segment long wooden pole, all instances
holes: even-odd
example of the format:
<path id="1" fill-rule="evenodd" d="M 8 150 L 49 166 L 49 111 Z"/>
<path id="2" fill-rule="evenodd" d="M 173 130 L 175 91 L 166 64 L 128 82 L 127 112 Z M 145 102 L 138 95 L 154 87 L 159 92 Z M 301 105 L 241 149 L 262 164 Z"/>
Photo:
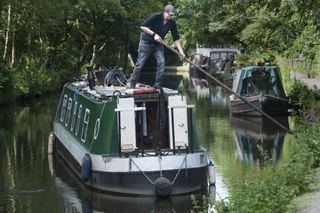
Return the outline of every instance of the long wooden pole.
<path id="1" fill-rule="evenodd" d="M 286 131 L 291 134 L 293 134 L 293 132 L 289 129 L 284 126 L 269 115 L 261 110 L 257 107 L 235 92 L 227 86 L 217 79 L 204 70 L 199 66 L 193 62 L 189 59 L 188 58 L 184 58 L 184 60 L 196 67 L 196 68 L 211 79 L 213 80 L 226 90 L 233 94 L 245 103 L 247 104 L 260 113 L 264 116 L 266 117 L 279 126 Z M 169 49 L 179 56 L 180 56 L 180 54 L 177 50 L 173 48 L 169 45 L 164 42 L 161 43 L 165 46 L 165 47 Z"/>

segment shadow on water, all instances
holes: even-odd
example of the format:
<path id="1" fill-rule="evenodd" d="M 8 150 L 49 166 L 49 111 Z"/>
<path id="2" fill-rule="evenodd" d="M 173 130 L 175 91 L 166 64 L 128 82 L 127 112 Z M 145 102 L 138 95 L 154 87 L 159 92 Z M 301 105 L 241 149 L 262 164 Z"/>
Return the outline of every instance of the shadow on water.
<path id="1" fill-rule="evenodd" d="M 195 208 L 192 202 L 199 202 L 202 203 L 203 196 L 207 196 L 207 192 L 200 192 L 191 196 L 191 194 L 177 196 L 173 196 L 169 198 L 159 198 L 155 196 L 134 196 L 110 193 L 98 191 L 86 188 L 79 178 L 77 178 L 73 172 L 72 173 L 66 164 L 59 156 L 50 161 L 48 161 L 54 163 L 48 167 L 53 167 L 53 171 L 55 178 L 55 185 L 60 196 L 63 202 L 63 208 L 69 212 L 81 212 L 85 213 L 96 212 L 113 212 L 117 213 L 136 212 L 182 212 L 180 213 L 189 212 Z M 215 189 L 211 189 L 213 194 Z M 193 201 L 192 196 L 195 200 Z"/>

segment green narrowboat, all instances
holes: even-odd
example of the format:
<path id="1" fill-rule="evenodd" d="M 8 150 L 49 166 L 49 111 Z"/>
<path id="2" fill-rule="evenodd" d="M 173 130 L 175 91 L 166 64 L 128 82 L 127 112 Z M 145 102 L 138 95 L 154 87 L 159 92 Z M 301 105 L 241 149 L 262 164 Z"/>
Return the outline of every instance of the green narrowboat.
<path id="1" fill-rule="evenodd" d="M 86 80 L 66 84 L 63 89 L 54 121 L 53 140 L 53 149 L 56 157 L 61 157 L 75 174 L 87 187 L 109 192 L 139 195 L 147 195 L 168 196 L 189 193 L 204 189 L 215 182 L 212 171 L 212 162 L 208 163 L 210 161 L 206 150 L 199 143 L 193 122 L 193 106 L 188 103 L 187 99 L 175 90 L 164 88 L 155 88 L 142 85 L 135 89 L 128 89 L 124 86 L 97 86 L 91 91 Z"/>

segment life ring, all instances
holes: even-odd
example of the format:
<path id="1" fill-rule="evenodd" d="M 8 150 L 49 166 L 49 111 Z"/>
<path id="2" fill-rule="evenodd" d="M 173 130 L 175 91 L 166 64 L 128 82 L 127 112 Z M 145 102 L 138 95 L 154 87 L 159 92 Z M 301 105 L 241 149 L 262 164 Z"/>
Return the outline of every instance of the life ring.
<path id="1" fill-rule="evenodd" d="M 92 164 L 91 158 L 89 153 L 86 153 L 83 158 L 82 161 L 82 178 L 84 182 L 87 182 L 89 179 L 91 174 L 91 170 Z"/>

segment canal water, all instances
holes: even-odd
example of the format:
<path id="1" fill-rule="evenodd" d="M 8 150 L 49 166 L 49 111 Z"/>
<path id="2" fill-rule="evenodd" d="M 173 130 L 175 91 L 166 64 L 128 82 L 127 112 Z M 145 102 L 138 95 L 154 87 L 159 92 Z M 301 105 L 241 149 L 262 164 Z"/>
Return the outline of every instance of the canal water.
<path id="1" fill-rule="evenodd" d="M 157 199 L 153 197 L 142 197 L 122 196 L 86 190 L 81 183 L 77 180 L 62 161 L 52 159 L 47 153 L 48 136 L 52 128 L 52 123 L 59 97 L 52 96 L 14 107 L 1 108 L 0 117 L 0 212 L 146 212 L 188 212 L 201 206 L 201 199 L 203 194 L 176 196 L 169 199 Z M 216 166 L 217 182 L 216 187 L 209 188 L 211 200 L 228 199 L 228 182 L 234 181 L 258 174 L 263 168 L 264 162 L 269 161 L 277 162 L 284 158 L 290 147 L 292 139 L 272 123 L 261 119 L 235 118 L 230 116 L 229 109 L 228 94 L 218 87 L 201 80 L 189 80 L 182 88 L 186 88 L 186 93 L 195 106 L 195 119 L 202 145 L 207 148 Z M 287 117 L 281 118 L 281 122 L 286 125 L 292 122 Z"/>

